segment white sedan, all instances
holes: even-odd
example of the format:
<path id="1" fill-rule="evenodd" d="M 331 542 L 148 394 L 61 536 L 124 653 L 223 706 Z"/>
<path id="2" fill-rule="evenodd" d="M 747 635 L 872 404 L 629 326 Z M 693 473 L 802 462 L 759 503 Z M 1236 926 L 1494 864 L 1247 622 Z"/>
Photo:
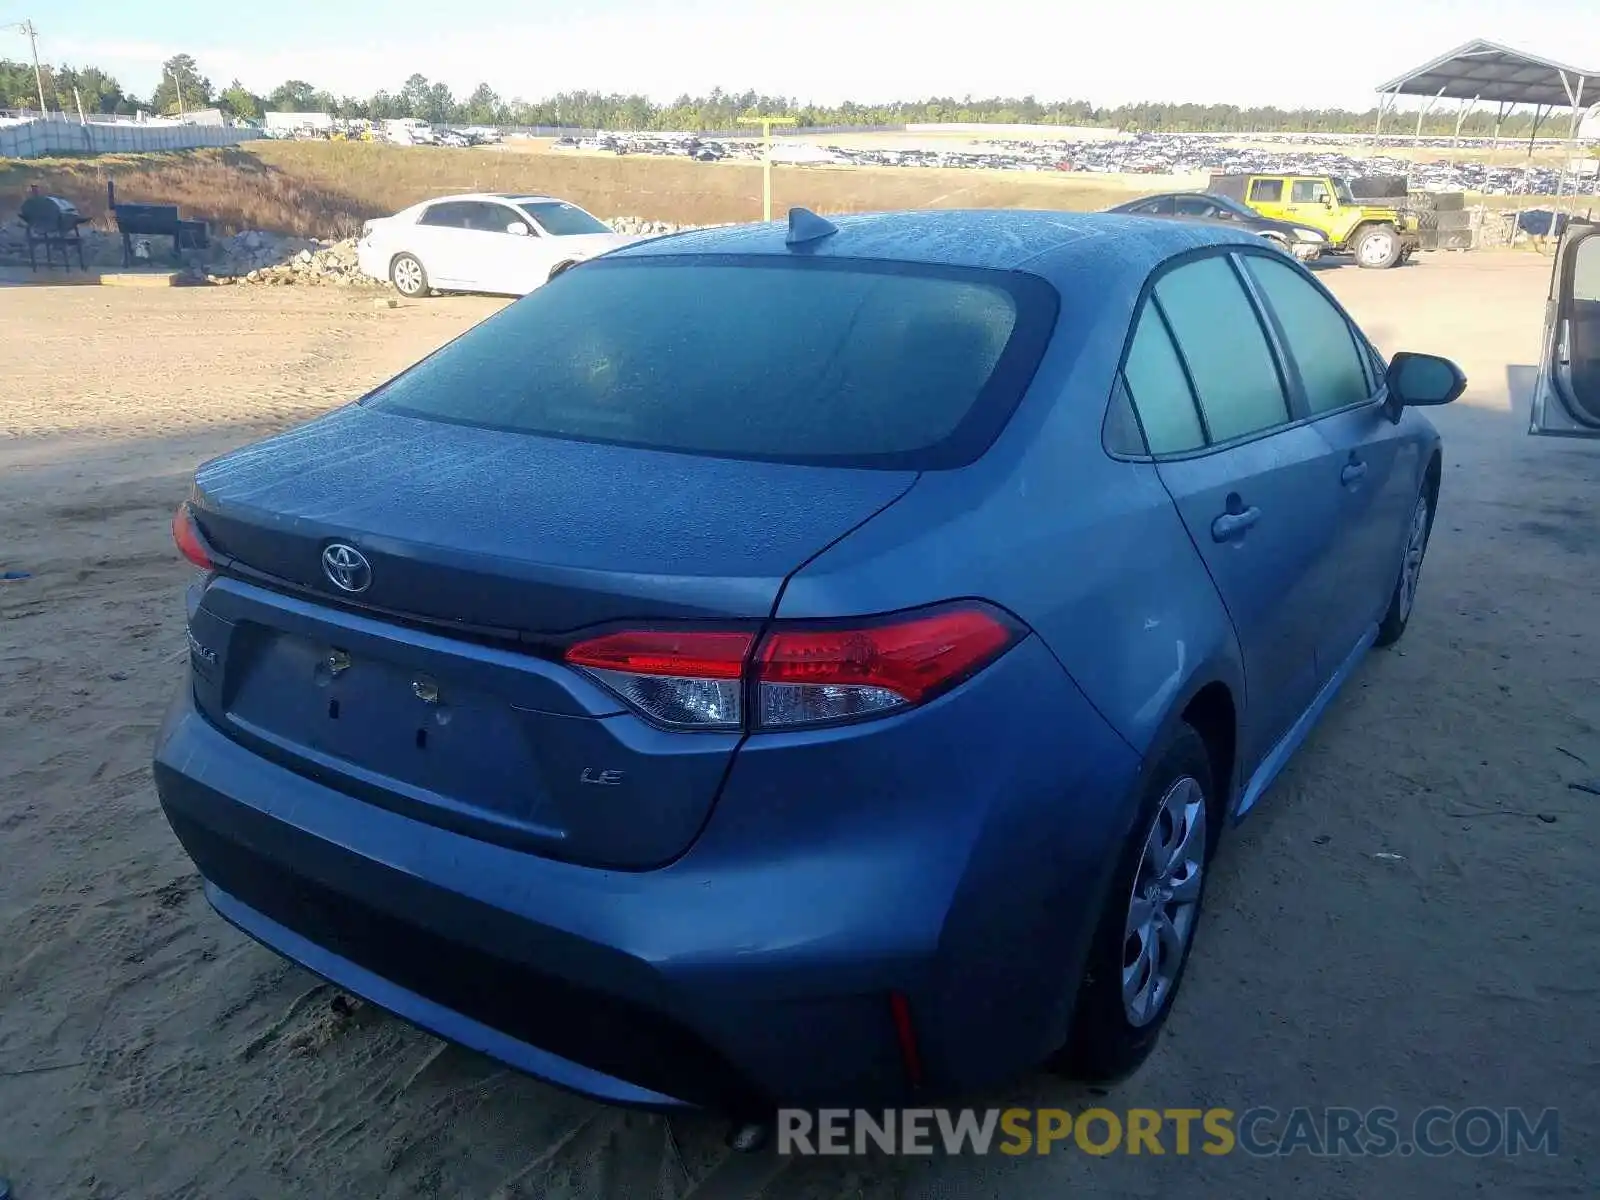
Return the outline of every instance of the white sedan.
<path id="1" fill-rule="evenodd" d="M 618 234 L 598 219 L 575 205 L 550 197 L 514 194 L 468 194 L 422 202 L 389 217 L 366 222 L 358 247 L 359 269 L 373 278 L 390 281 L 404 297 L 421 297 L 435 290 L 525 295 L 572 265 L 642 239 Z"/>

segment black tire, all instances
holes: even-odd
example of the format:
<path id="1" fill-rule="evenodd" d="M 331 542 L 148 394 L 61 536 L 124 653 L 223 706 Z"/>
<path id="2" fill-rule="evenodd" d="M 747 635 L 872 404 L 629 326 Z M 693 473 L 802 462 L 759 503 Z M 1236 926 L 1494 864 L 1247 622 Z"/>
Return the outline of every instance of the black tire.
<path id="1" fill-rule="evenodd" d="M 1357 265 L 1365 269 L 1386 269 L 1394 267 L 1400 260 L 1403 247 L 1398 231 L 1390 224 L 1374 224 L 1363 227 L 1357 234 L 1351 247 L 1356 259 Z M 1376 246 L 1380 239 L 1386 239 L 1383 250 L 1379 251 Z"/>
<path id="2" fill-rule="evenodd" d="M 1391 602 L 1380 625 L 1375 645 L 1380 648 L 1394 645 L 1403 636 L 1414 609 L 1416 593 L 1436 511 L 1437 490 L 1430 481 L 1419 496 L 1407 532 L 1407 540 L 1400 571 L 1391 598 Z M 1412 549 L 1412 537 L 1418 518 L 1417 509 L 1425 507 L 1422 517 L 1421 543 L 1417 551 L 1415 569 L 1410 578 L 1409 596 L 1406 587 Z"/>
<path id="3" fill-rule="evenodd" d="M 392 258 L 390 270 L 390 280 L 397 292 L 409 299 L 424 298 L 430 294 L 431 287 L 425 268 L 415 256 L 408 253 L 401 253 Z"/>
<path id="4" fill-rule="evenodd" d="M 1205 820 L 1202 864 L 1210 863 L 1222 822 L 1221 789 L 1203 739 L 1191 726 L 1183 724 L 1160 751 L 1150 773 L 1132 833 L 1123 848 L 1100 915 L 1078 991 L 1071 1031 L 1066 1045 L 1048 1063 L 1050 1069 L 1082 1082 L 1111 1083 L 1132 1075 L 1151 1053 L 1171 1012 L 1182 983 L 1204 899 L 1209 870 L 1200 870 L 1199 889 L 1174 977 L 1153 1017 L 1136 1024 L 1131 1020 L 1123 996 L 1123 977 L 1132 940 L 1128 930 L 1131 904 L 1149 836 L 1162 814 L 1163 802 L 1173 790 L 1192 780 L 1200 789 Z"/>

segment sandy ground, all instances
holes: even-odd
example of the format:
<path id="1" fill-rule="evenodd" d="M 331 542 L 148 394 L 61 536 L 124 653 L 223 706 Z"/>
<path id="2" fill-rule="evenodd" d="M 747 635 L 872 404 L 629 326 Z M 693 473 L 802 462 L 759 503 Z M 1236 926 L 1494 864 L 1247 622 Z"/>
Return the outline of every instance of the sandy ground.
<path id="1" fill-rule="evenodd" d="M 448 298 L 386 311 L 332 290 L 0 289 L 0 569 L 33 573 L 0 586 L 0 1163 L 20 1199 L 112 1198 L 741 1196 L 762 1183 L 769 1164 L 720 1150 L 721 1126 L 702 1118 L 660 1119 L 600 1108 L 507 1072 L 337 996 L 224 925 L 203 903 L 193 871 L 160 816 L 147 768 L 152 734 L 182 671 L 181 588 L 189 574 L 172 550 L 167 523 L 196 461 L 351 397 L 496 308 L 496 301 Z M 1026 1158 L 794 1162 L 765 1189 L 776 1200 L 831 1196 L 998 1197 L 1075 1194 L 1353 1198 L 1595 1195 L 1599 1160 L 1600 914 L 1595 869 L 1600 800 L 1567 784 L 1600 776 L 1599 446 L 1527 438 L 1507 378 L 1535 356 L 1547 263 L 1531 256 L 1437 256 L 1398 272 L 1329 271 L 1327 278 L 1384 346 L 1454 354 L 1474 380 L 1465 401 L 1438 415 L 1448 448 L 1441 513 L 1415 619 L 1400 652 L 1374 654 L 1255 816 L 1224 841 L 1195 961 L 1168 1034 L 1146 1071 L 1107 1098 L 1041 1076 L 995 1099 L 1058 1106 L 1389 1105 L 1410 1116 L 1428 1105 L 1558 1107 L 1559 1154 L 1520 1159 L 1092 1158 L 1073 1150 Z"/>

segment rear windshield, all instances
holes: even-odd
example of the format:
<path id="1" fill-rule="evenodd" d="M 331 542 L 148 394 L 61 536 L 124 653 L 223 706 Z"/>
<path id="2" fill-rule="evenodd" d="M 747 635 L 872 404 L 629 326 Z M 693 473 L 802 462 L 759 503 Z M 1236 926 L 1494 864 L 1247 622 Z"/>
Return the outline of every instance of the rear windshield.
<path id="1" fill-rule="evenodd" d="M 569 271 L 472 329 L 364 400 L 374 409 L 521 433 L 706 455 L 799 463 L 920 470 L 962 465 L 981 455 L 1003 426 L 1030 381 L 1052 330 L 1059 301 L 1048 283 L 1032 275 L 850 260 L 700 255 L 596 260 Z"/>

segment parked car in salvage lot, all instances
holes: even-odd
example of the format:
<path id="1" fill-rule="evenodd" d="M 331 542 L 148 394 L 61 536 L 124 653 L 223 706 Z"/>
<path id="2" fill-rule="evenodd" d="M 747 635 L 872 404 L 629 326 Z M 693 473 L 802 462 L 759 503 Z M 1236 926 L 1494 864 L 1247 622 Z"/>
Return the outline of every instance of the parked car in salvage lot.
<path id="1" fill-rule="evenodd" d="M 1370 269 L 1385 269 L 1405 264 L 1421 245 L 1415 217 L 1391 205 L 1365 202 L 1354 197 L 1346 181 L 1333 175 L 1253 174 L 1212 174 L 1208 191 L 1231 197 L 1263 216 L 1315 227 L 1328 237 L 1328 252 L 1353 255 L 1358 266 Z"/>
<path id="2" fill-rule="evenodd" d="M 366 222 L 357 247 L 358 265 L 370 277 L 391 282 L 399 293 L 412 299 L 437 291 L 460 291 L 523 296 L 575 264 L 640 240 L 617 232 L 578 206 L 551 197 L 508 193 L 454 195 L 414 205 L 390 217 Z"/>
<path id="3" fill-rule="evenodd" d="M 1119 1079 L 1149 1055 L 1178 992 L 1219 834 L 1255 805 L 1372 646 L 1397 642 L 1411 617 L 1440 488 L 1441 439 L 1417 408 L 1453 402 L 1466 380 L 1445 358 L 1379 352 L 1309 271 L 1243 231 L 1106 214 L 931 211 L 822 219 L 797 209 L 788 223 L 693 231 L 623 248 L 550 282 L 347 407 L 201 467 L 172 527 L 180 550 L 202 573 L 188 592 L 188 673 L 157 737 L 154 771 L 163 808 L 222 916 L 279 953 L 425 1028 L 569 1088 L 613 1102 L 763 1114 L 778 1104 L 862 1103 L 982 1089 L 1047 1061 L 1080 1078 Z"/>
<path id="4" fill-rule="evenodd" d="M 1575 219 L 1568 222 L 1554 260 L 1543 338 L 1543 352 L 1535 386 L 1529 432 L 1540 435 L 1600 438 L 1600 224 Z"/>
<path id="5" fill-rule="evenodd" d="M 1229 226 L 1253 233 L 1302 261 L 1315 260 L 1328 245 L 1328 238 L 1319 229 L 1262 216 L 1240 202 L 1219 194 L 1195 192 L 1150 195 L 1109 208 L 1108 212 L 1160 217 Z"/>

